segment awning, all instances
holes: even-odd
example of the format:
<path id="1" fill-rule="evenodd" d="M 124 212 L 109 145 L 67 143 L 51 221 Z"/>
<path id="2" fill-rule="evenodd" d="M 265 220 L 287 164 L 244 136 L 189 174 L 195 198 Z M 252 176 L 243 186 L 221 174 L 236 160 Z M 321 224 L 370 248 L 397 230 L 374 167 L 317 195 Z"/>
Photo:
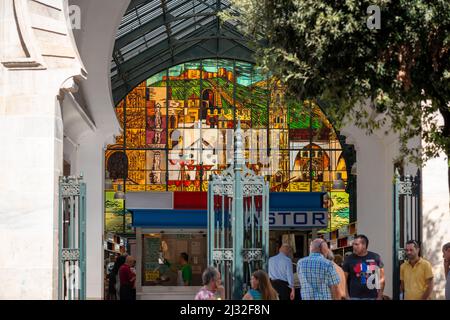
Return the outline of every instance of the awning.
<path id="1" fill-rule="evenodd" d="M 207 229 L 206 193 L 186 193 L 176 193 L 165 201 L 161 201 L 162 193 L 143 193 L 133 195 L 128 203 L 128 194 L 127 199 L 128 204 L 132 203 L 136 207 L 127 209 L 133 214 L 133 227 L 171 229 L 172 228 L 180 228 L 195 229 L 193 228 Z M 322 207 L 322 198 L 324 193 L 320 192 L 302 193 L 270 193 L 269 204 L 270 204 L 269 217 L 270 229 L 291 228 L 323 228 L 327 226 L 328 220 L 327 209 Z M 160 206 L 164 203 L 171 207 L 160 208 L 151 208 L 150 206 Z M 149 208 L 137 207 L 143 204 L 149 205 Z M 136 198 L 145 198 L 145 201 Z"/>
<path id="2" fill-rule="evenodd" d="M 132 223 L 133 227 L 143 227 L 166 228 L 207 228 L 207 210 L 181 210 L 159 209 L 129 209 L 132 213 L 133 221 Z"/>

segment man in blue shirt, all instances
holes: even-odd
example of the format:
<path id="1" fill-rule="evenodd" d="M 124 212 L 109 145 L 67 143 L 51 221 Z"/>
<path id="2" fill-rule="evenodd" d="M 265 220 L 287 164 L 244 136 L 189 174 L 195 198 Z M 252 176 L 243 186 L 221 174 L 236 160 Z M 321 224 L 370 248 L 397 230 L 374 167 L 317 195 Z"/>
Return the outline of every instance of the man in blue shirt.
<path id="1" fill-rule="evenodd" d="M 325 240 L 319 238 L 312 241 L 310 247 L 310 255 L 300 260 L 297 264 L 297 273 L 299 278 L 301 291 L 301 296 L 303 300 L 328 300 L 337 299 L 338 295 L 338 286 L 340 279 L 334 267 L 333 263 L 325 258 L 329 250 Z"/>
<path id="2" fill-rule="evenodd" d="M 293 267 L 292 260 L 289 258 L 290 248 L 289 244 L 283 243 L 279 249 L 279 254 L 270 258 L 268 263 L 269 265 L 269 276 L 271 280 L 272 285 L 279 295 L 279 300 L 294 300 L 295 296 L 294 280 L 293 271 Z"/>

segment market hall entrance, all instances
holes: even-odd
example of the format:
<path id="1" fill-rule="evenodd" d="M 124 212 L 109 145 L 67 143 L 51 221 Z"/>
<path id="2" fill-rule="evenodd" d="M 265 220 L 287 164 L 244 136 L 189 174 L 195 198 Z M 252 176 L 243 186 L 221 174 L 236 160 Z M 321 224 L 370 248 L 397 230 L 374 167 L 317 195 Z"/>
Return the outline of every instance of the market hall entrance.
<path id="1" fill-rule="evenodd" d="M 267 76 L 255 66 L 252 51 L 244 37 L 240 41 L 238 28 L 228 22 L 218 23 L 216 12 L 225 6 L 220 0 L 214 8 L 206 8 L 202 2 L 179 0 L 163 14 L 169 23 L 176 23 L 177 36 L 167 32 L 162 19 L 153 19 L 159 9 L 145 0 L 130 6 L 118 30 L 111 73 L 111 84 L 117 118 L 123 129 L 123 135 L 117 137 L 105 152 L 106 175 L 109 188 L 105 188 L 105 233 L 118 234 L 134 241 L 143 248 L 142 236 L 152 234 L 168 234 L 168 230 L 206 230 L 206 192 L 210 176 L 228 168 L 233 150 L 233 133 L 239 121 L 245 135 L 244 147 L 245 162 L 249 169 L 268 181 L 271 194 L 292 195 L 321 193 L 329 195 L 330 206 L 326 208 L 325 221 L 320 214 L 294 211 L 305 208 L 300 200 L 288 211 L 275 209 L 269 219 L 276 223 L 288 223 L 282 227 L 288 230 L 337 229 L 348 224 L 350 219 L 349 191 L 357 184 L 350 184 L 350 171 L 355 159 L 349 160 L 344 138 L 337 133 L 316 101 L 298 101 L 287 104 L 286 89 L 277 80 Z M 147 197 L 168 194 L 172 201 L 161 205 L 136 206 L 130 203 L 130 195 L 141 192 Z M 180 47 L 173 48 L 165 42 L 174 37 L 178 37 L 175 42 L 196 38 L 198 42 L 188 41 Z M 205 199 L 187 206 L 197 193 L 205 193 Z M 209 38 L 201 34 L 206 27 L 214 35 Z M 322 226 L 307 227 L 310 221 L 315 221 Z M 191 225 L 197 219 L 205 219 L 201 225 Z M 207 16 L 195 17 L 199 11 L 208 12 Z M 146 287 L 142 283 L 146 270 L 141 273 L 140 286 Z M 155 273 L 147 272 L 147 277 L 156 277 Z M 153 31 L 148 31 L 147 26 L 154 26 Z M 184 201 L 176 201 L 180 197 L 184 197 Z"/>
<path id="2" fill-rule="evenodd" d="M 207 265 L 207 196 L 205 192 L 131 192 L 126 195 L 130 211 L 133 216 L 133 225 L 136 229 L 137 289 L 139 299 L 192 299 L 201 286 L 201 274 Z M 308 254 L 308 240 L 321 229 L 328 225 L 328 211 L 323 205 L 325 193 L 282 193 L 272 192 L 269 196 L 269 256 L 275 255 L 280 242 L 289 242 L 294 249 L 293 258 L 294 262 Z M 189 262 L 192 267 L 192 281 L 191 286 L 187 287 L 180 286 L 179 273 L 173 264 L 177 265 L 179 256 L 183 251 L 189 255 Z"/>

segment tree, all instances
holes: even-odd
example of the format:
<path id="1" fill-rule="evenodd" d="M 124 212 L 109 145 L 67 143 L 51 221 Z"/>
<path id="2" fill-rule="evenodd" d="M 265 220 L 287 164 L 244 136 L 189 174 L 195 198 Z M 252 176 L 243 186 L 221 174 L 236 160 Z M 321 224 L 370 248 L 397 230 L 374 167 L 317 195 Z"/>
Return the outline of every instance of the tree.
<path id="1" fill-rule="evenodd" d="M 397 133 L 400 139 L 402 157 L 418 164 L 436 156 L 443 151 L 450 156 L 450 0 L 323 0 L 232 0 L 232 9 L 221 14 L 223 19 L 231 19 L 237 21 L 243 33 L 252 38 L 256 53 L 256 61 L 263 69 L 272 73 L 286 85 L 290 94 L 296 99 L 318 99 L 325 102 L 325 113 L 338 128 L 350 121 L 371 133 L 379 128 Z M 372 5 L 378 6 L 381 14 L 381 24 L 379 29 L 369 28 L 372 17 L 366 11 Z M 420 147 L 408 147 L 408 140 L 419 135 L 426 143 Z M 434 119 L 438 111 L 444 119 L 444 125 L 440 127 Z"/>

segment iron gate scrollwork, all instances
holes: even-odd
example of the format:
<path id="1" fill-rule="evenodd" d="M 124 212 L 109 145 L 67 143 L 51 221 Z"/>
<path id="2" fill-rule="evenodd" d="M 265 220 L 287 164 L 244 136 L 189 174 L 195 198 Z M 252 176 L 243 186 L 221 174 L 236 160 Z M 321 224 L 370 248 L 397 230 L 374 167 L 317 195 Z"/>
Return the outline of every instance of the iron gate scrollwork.
<path id="1" fill-rule="evenodd" d="M 82 300 L 86 299 L 86 184 L 82 181 L 82 177 L 59 177 L 59 217 L 58 221 L 59 229 L 59 248 L 58 283 L 58 299 L 63 300 Z"/>
<path id="2" fill-rule="evenodd" d="M 233 163 L 219 175 L 212 175 L 208 187 L 208 263 L 218 268 L 221 273 L 226 291 L 226 298 L 241 299 L 246 286 L 250 285 L 250 279 L 252 272 L 261 269 L 267 270 L 269 231 L 268 213 L 269 207 L 269 187 L 263 176 L 258 176 L 245 165 L 243 146 L 243 135 L 239 122 L 235 134 L 235 150 Z"/>
<path id="3" fill-rule="evenodd" d="M 409 175 L 403 176 L 399 174 L 398 167 L 395 171 L 393 196 L 394 200 L 394 236 L 393 259 L 393 291 L 394 299 L 399 299 L 400 293 L 400 265 L 406 258 L 404 246 L 407 241 L 414 240 L 421 244 L 422 238 L 421 185 L 420 170 L 418 170 L 415 176 Z"/>

